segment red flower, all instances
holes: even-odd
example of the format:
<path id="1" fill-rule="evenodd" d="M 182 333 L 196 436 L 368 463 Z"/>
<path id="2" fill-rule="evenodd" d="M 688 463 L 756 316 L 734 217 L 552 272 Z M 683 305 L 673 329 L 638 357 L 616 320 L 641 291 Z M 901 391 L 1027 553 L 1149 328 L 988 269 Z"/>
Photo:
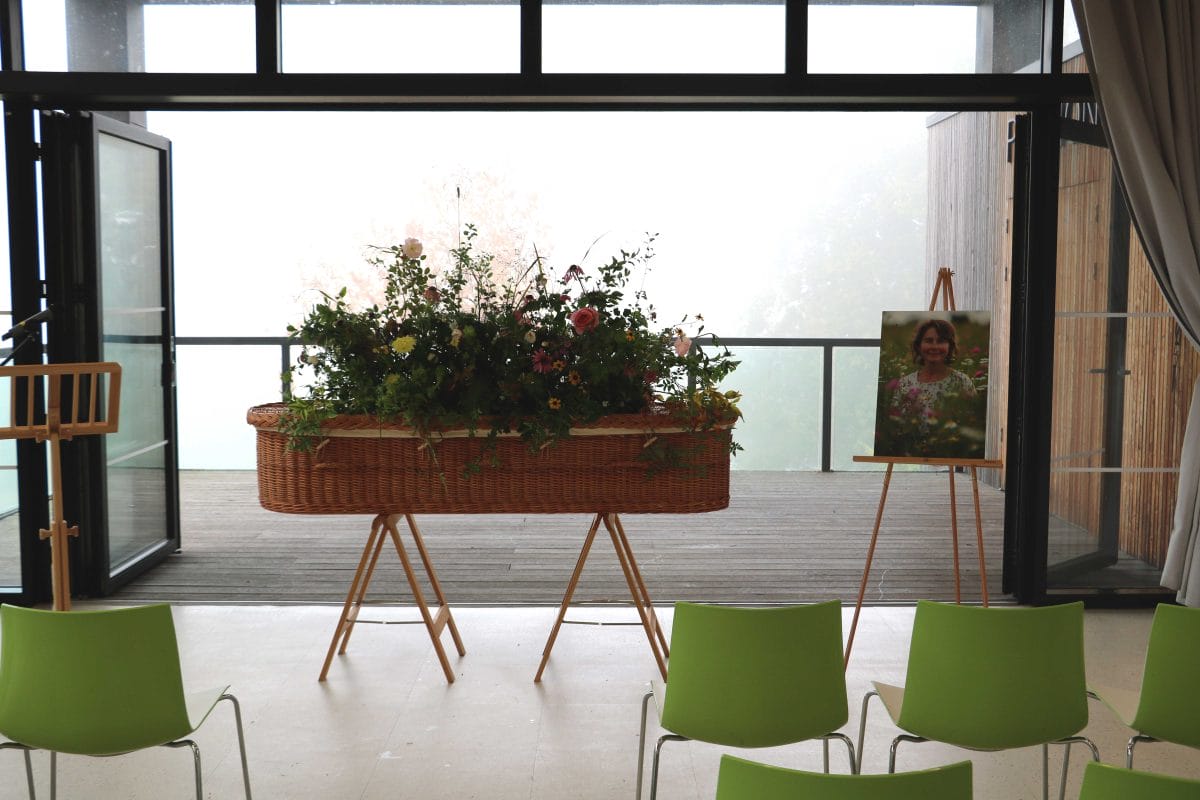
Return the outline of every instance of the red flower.
<path id="1" fill-rule="evenodd" d="M 599 314 L 596 310 L 589 307 L 582 307 L 573 312 L 570 316 L 570 321 L 577 333 L 582 334 L 598 327 L 599 321 Z"/>
<path id="2" fill-rule="evenodd" d="M 584 272 L 582 268 L 577 265 L 571 265 L 563 276 L 562 281 L 563 285 L 567 283 L 573 278 L 578 278 L 583 276 Z"/>
<path id="3" fill-rule="evenodd" d="M 543 349 L 539 349 L 532 354 L 533 367 L 534 371 L 540 373 L 547 373 L 551 371 L 553 367 L 553 360 L 549 354 Z"/>
<path id="4" fill-rule="evenodd" d="M 423 294 L 424 299 L 431 303 L 437 304 L 440 301 L 441 297 L 439 290 L 434 287 L 428 287 Z"/>

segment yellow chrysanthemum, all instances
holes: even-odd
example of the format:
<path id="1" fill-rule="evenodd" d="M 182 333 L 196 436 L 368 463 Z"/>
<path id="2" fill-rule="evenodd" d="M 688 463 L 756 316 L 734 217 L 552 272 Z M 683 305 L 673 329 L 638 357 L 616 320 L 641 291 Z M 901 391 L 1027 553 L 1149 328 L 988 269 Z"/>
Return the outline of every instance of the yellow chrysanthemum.
<path id="1" fill-rule="evenodd" d="M 570 384 L 574 385 L 578 385 L 582 382 L 582 378 L 579 372 L 573 369 L 568 376 L 568 380 Z"/>
<path id="2" fill-rule="evenodd" d="M 562 404 L 560 399 L 556 397 L 551 397 L 548 402 L 549 409 L 556 410 L 560 409 Z"/>
<path id="3" fill-rule="evenodd" d="M 405 354 L 411 352 L 415 346 L 416 341 L 414 336 L 402 336 L 395 339 L 391 344 L 393 351 L 400 354 Z"/>

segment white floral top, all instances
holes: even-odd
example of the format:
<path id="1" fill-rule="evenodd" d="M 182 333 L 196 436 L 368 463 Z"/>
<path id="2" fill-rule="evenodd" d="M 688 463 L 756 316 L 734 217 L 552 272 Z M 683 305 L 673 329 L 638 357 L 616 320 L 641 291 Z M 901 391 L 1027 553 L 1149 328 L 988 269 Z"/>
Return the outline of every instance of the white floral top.
<path id="1" fill-rule="evenodd" d="M 944 396 L 956 396 L 973 397 L 976 393 L 974 384 L 966 374 L 952 369 L 949 374 L 940 380 L 926 383 L 919 380 L 917 371 L 899 378 L 893 397 L 893 406 L 906 406 L 915 410 L 920 410 L 923 416 L 931 416 Z"/>

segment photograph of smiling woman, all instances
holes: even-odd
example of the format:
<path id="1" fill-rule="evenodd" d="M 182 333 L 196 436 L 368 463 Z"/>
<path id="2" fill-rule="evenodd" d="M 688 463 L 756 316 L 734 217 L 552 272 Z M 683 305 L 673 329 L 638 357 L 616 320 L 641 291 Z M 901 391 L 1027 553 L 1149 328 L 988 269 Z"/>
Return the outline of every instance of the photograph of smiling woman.
<path id="1" fill-rule="evenodd" d="M 874 455 L 879 456 L 943 458 L 981 458 L 985 457 L 990 323 L 988 311 L 890 311 L 883 314 Z"/>

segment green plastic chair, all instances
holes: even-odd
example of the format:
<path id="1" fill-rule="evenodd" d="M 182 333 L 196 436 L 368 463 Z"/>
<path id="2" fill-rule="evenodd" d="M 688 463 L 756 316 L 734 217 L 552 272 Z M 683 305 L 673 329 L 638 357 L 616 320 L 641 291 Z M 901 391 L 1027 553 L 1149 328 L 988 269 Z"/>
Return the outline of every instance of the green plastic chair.
<path id="1" fill-rule="evenodd" d="M 1087 692 L 1084 669 L 1082 602 L 1037 608 L 985 608 L 919 601 L 914 619 L 905 688 L 874 682 L 875 689 L 863 698 L 858 744 L 860 771 L 869 699 L 879 696 L 893 722 L 905 732 L 892 740 L 888 772 L 894 771 L 899 742 L 937 741 L 975 750 L 991 751 L 1043 745 L 1043 797 L 1048 797 L 1048 743 L 1066 744 L 1060 793 L 1064 797 L 1071 743 L 1084 743 L 1098 762 L 1099 755 L 1094 743 L 1078 734 L 1088 723 Z"/>
<path id="2" fill-rule="evenodd" d="M 1164 741 L 1200 749 L 1200 692 L 1196 685 L 1196 671 L 1200 661 L 1200 609 L 1161 604 L 1156 609 L 1152 624 L 1140 692 L 1093 686 L 1092 690 L 1122 721 L 1137 733 L 1127 741 L 1126 766 L 1132 769 L 1135 744 L 1139 742 Z"/>
<path id="3" fill-rule="evenodd" d="M 813 739 L 823 739 L 826 772 L 829 765 L 828 740 L 837 738 L 848 748 L 851 772 L 855 769 L 854 747 L 849 737 L 835 731 L 849 720 L 843 664 L 840 601 L 779 608 L 746 608 L 676 603 L 672 628 L 668 679 L 665 688 L 655 685 L 642 701 L 636 796 L 641 799 L 649 701 L 655 699 L 660 712 L 659 724 L 666 730 L 655 746 L 650 784 L 650 799 L 655 800 L 661 752 L 664 742 L 694 740 L 729 746 L 751 748 L 778 746 Z"/>
<path id="4" fill-rule="evenodd" d="M 865 775 L 858 774 L 840 775 L 807 772 L 761 764 L 724 754 L 721 761 L 715 800 L 972 800 L 972 763 L 966 761 L 943 767 L 914 772 Z"/>
<path id="5" fill-rule="evenodd" d="M 1172 800 L 1200 800 L 1200 781 L 1171 776 L 1131 770 L 1094 762 L 1087 764 L 1081 789 L 1079 800 L 1131 800 L 1135 799 Z"/>
<path id="6" fill-rule="evenodd" d="M 12 741 L 5 745 L 24 749 L 30 799 L 35 798 L 29 749 L 48 750 L 51 754 L 51 798 L 56 797 L 56 753 L 111 757 L 154 746 L 189 747 L 193 752 L 196 798 L 203 798 L 200 752 L 195 742 L 187 738 L 202 724 L 219 701 L 226 700 L 233 704 L 246 798 L 252 798 L 239 703 L 223 688 L 185 696 L 170 605 L 155 605 L 103 611 L 52 612 L 0 605 L 0 734 Z"/>

